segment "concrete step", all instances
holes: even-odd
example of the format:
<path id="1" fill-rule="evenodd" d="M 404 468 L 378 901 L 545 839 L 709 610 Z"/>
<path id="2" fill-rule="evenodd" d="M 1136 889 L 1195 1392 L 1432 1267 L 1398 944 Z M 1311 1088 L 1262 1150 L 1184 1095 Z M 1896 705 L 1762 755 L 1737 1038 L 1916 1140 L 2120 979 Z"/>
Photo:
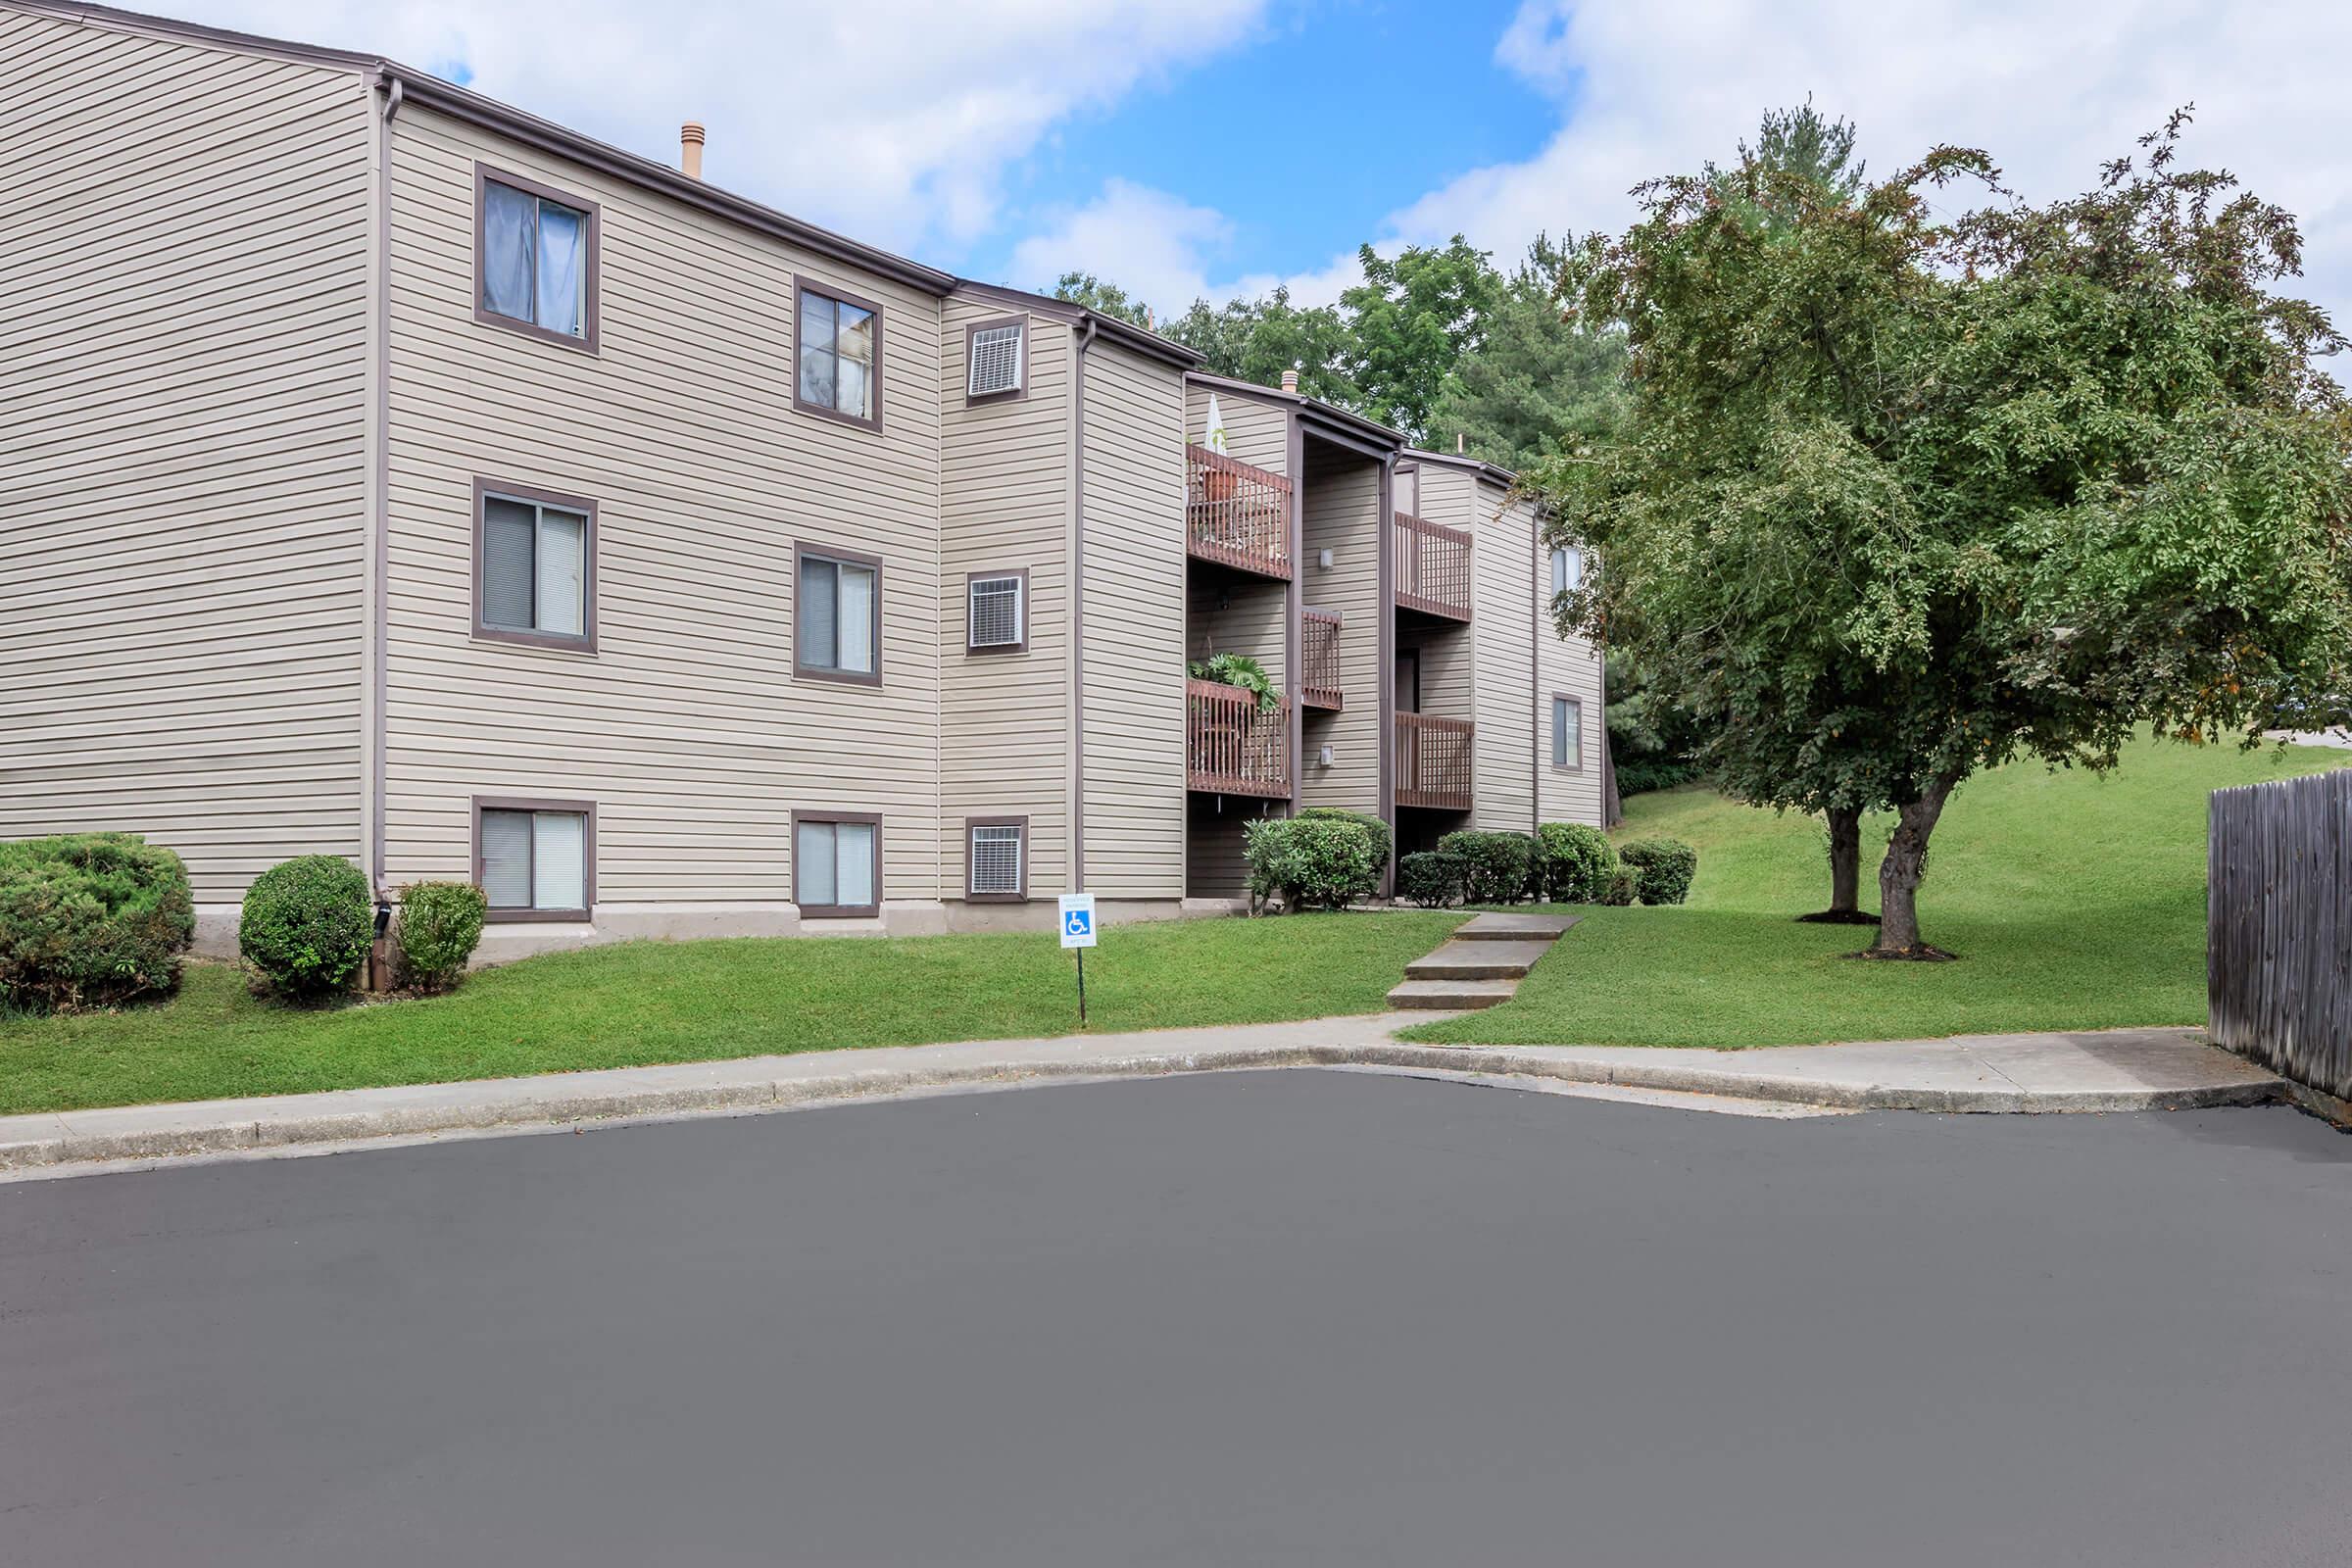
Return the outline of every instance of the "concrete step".
<path id="1" fill-rule="evenodd" d="M 1516 991 L 1516 982 L 1505 980 L 1408 980 L 1387 994 L 1389 1006 L 1402 1009 L 1471 1009 L 1488 1007 L 1508 1000 Z"/>
<path id="2" fill-rule="evenodd" d="M 1452 935 L 1453 941 L 1548 942 L 1555 940 L 1580 919 L 1577 915 L 1558 916 L 1512 913 L 1483 913 L 1456 928 Z"/>
<path id="3" fill-rule="evenodd" d="M 1404 970 L 1407 980 L 1471 980 L 1517 979 L 1525 976 L 1537 961 L 1549 952 L 1550 944 L 1544 941 L 1454 940 L 1408 963 Z"/>

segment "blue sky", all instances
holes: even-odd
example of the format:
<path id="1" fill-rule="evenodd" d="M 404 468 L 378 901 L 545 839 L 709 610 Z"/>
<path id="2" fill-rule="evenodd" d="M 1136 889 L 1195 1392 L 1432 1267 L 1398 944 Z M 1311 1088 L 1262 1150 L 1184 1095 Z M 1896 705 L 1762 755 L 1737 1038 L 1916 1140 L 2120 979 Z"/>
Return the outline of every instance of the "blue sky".
<path id="1" fill-rule="evenodd" d="M 1287 283 L 1304 300 L 1329 300 L 1354 278 L 1356 245 L 1441 244 L 1456 231 L 1508 262 L 1536 232 L 1622 228 L 1638 181 L 1730 158 L 1765 109 L 1805 100 L 1859 122 L 1862 154 L 1881 172 L 1901 168 L 1940 141 L 1989 149 L 2016 190 L 2042 199 L 2080 189 L 2179 104 L 2198 107 L 2187 158 L 2231 171 L 2305 220 L 2308 297 L 2352 318 L 2352 100 L 2341 74 L 2352 53 L 2352 6 L 2331 0 L 143 0 L 201 22 L 376 52 L 456 74 L 483 92 L 656 159 L 674 160 L 681 119 L 708 124 L 707 178 L 800 216 L 964 274 L 1035 288 L 1073 268 L 1114 279 L 1163 311 Z"/>
<path id="2" fill-rule="evenodd" d="M 1217 249 L 1218 276 L 1309 272 L 1373 236 L 1378 220 L 1406 198 L 1469 169 L 1530 157 L 1541 149 L 1558 121 L 1556 105 L 1495 61 L 1495 43 L 1519 8 L 1515 0 L 1467 0 L 1440 11 L 1404 0 L 1315 0 L 1254 27 L 1233 52 L 1140 89 L 1108 111 L 1085 115 L 1052 137 L 1014 170 L 1006 194 L 1035 220 L 1087 201 L 1109 179 L 1129 180 L 1230 215 L 1230 242 Z M 1019 223 L 971 247 L 956 265 L 976 274 L 1032 287 L 1040 279 L 1009 276 Z M 1288 147 L 1281 158 L 1245 156 L 1263 139 Z M 1256 135 L 1218 136 L 1219 124 L 1262 127 Z M 1189 301 L 1154 301 L 1177 310 Z"/>

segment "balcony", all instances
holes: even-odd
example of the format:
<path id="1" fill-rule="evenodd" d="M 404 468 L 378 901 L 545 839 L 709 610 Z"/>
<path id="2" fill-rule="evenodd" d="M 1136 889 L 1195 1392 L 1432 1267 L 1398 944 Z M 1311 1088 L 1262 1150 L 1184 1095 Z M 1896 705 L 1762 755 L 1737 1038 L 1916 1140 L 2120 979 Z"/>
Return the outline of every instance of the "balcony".
<path id="1" fill-rule="evenodd" d="M 1301 707 L 1338 711 L 1345 706 L 1341 684 L 1339 651 L 1342 617 L 1337 613 L 1307 608 L 1301 612 L 1303 665 L 1300 699 Z"/>
<path id="2" fill-rule="evenodd" d="M 1395 599 L 1396 607 L 1465 623 L 1471 619 L 1473 599 L 1472 535 L 1466 531 L 1435 523 L 1399 512 L 1395 514 L 1393 535 Z"/>
<path id="3" fill-rule="evenodd" d="M 1395 714 L 1395 801 L 1397 806 L 1467 811 L 1473 804 L 1474 724 L 1470 721 L 1401 711 Z"/>
<path id="4" fill-rule="evenodd" d="M 1188 555 L 1251 573 L 1287 581 L 1294 575 L 1290 547 L 1292 480 L 1196 445 L 1188 446 Z"/>
<path id="5" fill-rule="evenodd" d="M 1187 683 L 1187 747 L 1188 786 L 1191 790 L 1220 794 L 1288 799 L 1292 793 L 1289 760 L 1290 704 L 1281 698 L 1271 710 L 1262 708 L 1256 696 L 1245 689 L 1192 678 Z"/>

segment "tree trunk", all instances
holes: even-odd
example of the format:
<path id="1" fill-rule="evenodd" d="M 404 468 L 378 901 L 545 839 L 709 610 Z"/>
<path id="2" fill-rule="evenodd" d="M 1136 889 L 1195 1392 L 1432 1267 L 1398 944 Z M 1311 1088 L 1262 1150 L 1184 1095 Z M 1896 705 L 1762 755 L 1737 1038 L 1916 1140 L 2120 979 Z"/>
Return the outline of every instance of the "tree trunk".
<path id="1" fill-rule="evenodd" d="M 1940 778 L 1933 782 L 1918 799 L 1898 806 L 1898 822 L 1880 871 L 1882 902 L 1878 940 L 1868 952 L 1875 957 L 1948 957 L 1923 942 L 1918 924 L 1917 890 L 1925 875 L 1930 838 L 1955 781 Z"/>
<path id="2" fill-rule="evenodd" d="M 1857 808 L 1831 808 L 1825 813 L 1829 831 L 1829 854 L 1833 886 L 1833 899 L 1828 912 L 1834 917 L 1850 917 L 1859 914 L 1858 897 L 1861 811 Z"/>

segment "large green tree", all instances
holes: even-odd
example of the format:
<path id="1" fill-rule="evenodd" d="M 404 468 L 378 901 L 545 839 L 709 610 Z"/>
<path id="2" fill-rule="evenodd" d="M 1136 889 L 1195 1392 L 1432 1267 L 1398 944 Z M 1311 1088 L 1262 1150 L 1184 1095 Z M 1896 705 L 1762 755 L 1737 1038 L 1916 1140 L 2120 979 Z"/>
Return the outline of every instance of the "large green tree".
<path id="1" fill-rule="evenodd" d="M 1456 233 L 1445 247 L 1406 246 L 1395 259 L 1383 258 L 1368 244 L 1359 249 L 1360 281 L 1343 292 L 1341 302 L 1349 334 L 1349 366 L 1359 411 L 1424 444 L 1429 440 L 1431 415 L 1463 360 L 1477 351 L 1502 283 L 1487 256 Z"/>
<path id="2" fill-rule="evenodd" d="M 1060 275 L 1052 292 L 1054 297 L 1141 326 L 1152 325 L 1152 312 L 1145 302 L 1130 297 L 1125 290 L 1091 273 L 1072 270 Z"/>
<path id="3" fill-rule="evenodd" d="M 2236 189 L 2230 175 L 2177 168 L 2179 118 L 2079 197 L 2037 207 L 2004 191 L 1986 155 L 1949 147 L 1847 199 L 1788 171 L 1750 169 L 1759 201 L 1786 216 L 1766 225 L 1704 174 L 1645 186 L 1641 220 L 1622 236 L 1587 241 L 1569 271 L 1579 309 L 1629 333 L 1630 413 L 1616 433 L 1544 473 L 1596 556 L 1585 587 L 1559 607 L 1564 625 L 1605 636 L 1720 723 L 1713 760 L 1760 735 L 1791 757 L 1808 741 L 1859 799 L 1888 805 L 1898 816 L 1881 865 L 1878 956 L 1930 956 L 1916 905 L 1935 827 L 1949 797 L 1973 772 L 2020 757 L 2101 769 L 2140 725 L 2186 740 L 2253 739 L 2287 697 L 2345 692 L 2352 642 L 2352 504 L 2344 399 L 2315 361 L 2346 345 L 2318 309 L 2272 292 L 2300 263 L 2295 219 Z M 1761 804 L 1821 809 L 1821 773 L 1796 769 L 1785 794 L 1770 775 L 1736 775 L 1732 787 Z M 1944 220 L 1927 193 L 1956 183 L 1981 185 L 1988 204 Z"/>
<path id="4" fill-rule="evenodd" d="M 1563 247 L 1540 235 L 1514 270 L 1494 289 L 1473 349 L 1444 380 L 1430 414 L 1427 440 L 1442 450 L 1453 450 L 1457 435 L 1468 454 L 1517 471 L 1607 429 L 1621 412 L 1625 338 L 1613 328 L 1593 329 L 1570 316 L 1556 293 L 1567 256 Z"/>
<path id="5" fill-rule="evenodd" d="M 1160 323 L 1162 333 L 1200 353 L 1206 371 L 1268 386 L 1278 385 L 1283 371 L 1297 369 L 1302 392 L 1343 407 L 1355 407 L 1358 394 L 1350 372 L 1350 344 L 1348 324 L 1337 310 L 1328 306 L 1294 306 L 1287 287 L 1279 287 L 1256 299 L 1234 299 L 1219 307 L 1199 299 L 1182 316 Z"/>

